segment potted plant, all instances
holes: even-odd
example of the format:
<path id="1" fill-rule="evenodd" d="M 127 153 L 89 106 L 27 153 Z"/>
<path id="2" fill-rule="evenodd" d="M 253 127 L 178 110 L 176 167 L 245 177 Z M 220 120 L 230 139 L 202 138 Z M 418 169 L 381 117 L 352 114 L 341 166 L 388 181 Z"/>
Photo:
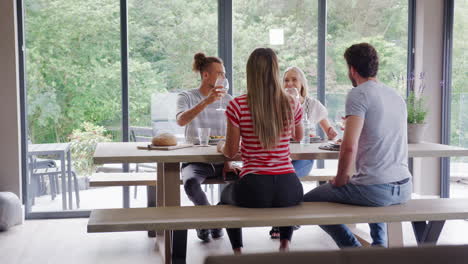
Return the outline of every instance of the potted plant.
<path id="1" fill-rule="evenodd" d="M 407 100 L 407 112 L 408 116 L 407 119 L 408 143 L 418 143 L 422 142 L 425 130 L 427 125 L 425 121 L 428 112 L 427 108 L 425 104 L 425 99 L 422 95 L 425 87 L 424 78 L 424 73 L 419 74 L 420 83 L 419 87 L 416 91 L 414 88 L 414 76 L 411 76 L 410 83 L 410 89 L 409 94 Z"/>
<path id="2" fill-rule="evenodd" d="M 97 143 L 102 142 L 108 142 L 112 141 L 110 135 L 106 135 L 106 129 L 101 126 L 95 125 L 89 122 L 84 122 L 79 129 L 75 129 L 69 137 L 71 145 L 71 149 L 73 160 L 73 166 L 76 171 L 79 175 L 84 176 L 91 175 L 95 170 L 96 165 L 93 162 L 93 154 L 95 150 Z"/>

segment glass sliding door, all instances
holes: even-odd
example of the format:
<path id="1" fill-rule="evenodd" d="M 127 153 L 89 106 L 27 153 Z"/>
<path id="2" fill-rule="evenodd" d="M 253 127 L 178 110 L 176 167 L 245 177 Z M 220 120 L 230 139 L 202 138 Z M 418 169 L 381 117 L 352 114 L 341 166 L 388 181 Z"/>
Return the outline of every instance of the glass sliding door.
<path id="1" fill-rule="evenodd" d="M 336 125 L 337 132 L 341 122 L 341 118 L 344 114 L 346 96 L 352 87 L 348 77 L 348 69 L 343 55 L 347 47 L 357 43 L 367 42 L 374 46 L 379 54 L 379 64 L 378 79 L 389 86 L 395 88 L 401 96 L 406 97 L 407 55 L 408 29 L 408 0 L 379 1 L 363 0 L 352 1 L 342 0 L 327 1 L 328 8 L 327 13 L 327 35 L 326 46 L 327 50 L 326 67 L 326 106 L 329 112 L 329 120 Z M 326 161 L 326 168 L 336 167 L 336 161 Z"/>
<path id="2" fill-rule="evenodd" d="M 192 71 L 193 56 L 198 52 L 202 52 L 209 56 L 218 56 L 218 1 L 214 0 L 203 1 L 192 0 L 161 1 L 157 0 L 128 0 L 129 77 L 129 131 L 130 141 L 150 141 L 151 137 L 157 133 L 168 132 L 175 134 L 181 141 L 184 136 L 184 128 L 176 125 L 176 102 L 178 93 L 190 89 L 198 89 L 200 84 L 200 75 Z M 131 206 L 146 206 L 146 188 L 130 188 Z M 157 164 L 130 164 L 130 171 L 155 173 Z"/>
<path id="3" fill-rule="evenodd" d="M 93 146 L 98 141 L 121 141 L 121 112 L 120 27 L 119 0 L 91 1 L 56 0 L 42 1 L 24 0 L 25 56 L 25 84 L 27 93 L 26 104 L 27 108 L 28 160 L 28 200 L 30 212 L 55 212 L 75 210 L 87 210 L 99 207 L 110 207 L 121 204 L 121 199 L 113 201 L 103 192 L 88 187 L 89 176 L 96 170 L 92 162 Z"/>
<path id="4" fill-rule="evenodd" d="M 468 19 L 467 15 L 468 9 L 468 1 L 464 0 L 454 0 L 453 35 L 452 66 L 452 79 L 451 126 L 450 145 L 458 146 L 468 148 L 468 89 L 467 85 L 468 79 L 468 54 L 466 50 L 466 44 L 468 41 L 468 26 L 467 28 Z M 457 157 L 450 159 L 450 197 L 468 197 L 468 157 Z"/>
<path id="5" fill-rule="evenodd" d="M 305 73 L 308 80 L 310 89 L 309 95 L 315 96 L 317 89 L 317 20 L 318 1 L 313 0 L 295 0 L 291 1 L 273 0 L 235 0 L 233 4 L 233 78 L 234 96 L 240 95 L 246 92 L 246 74 L 245 69 L 248 57 L 253 50 L 258 47 L 269 47 L 275 50 L 277 54 L 280 66 L 281 74 L 288 66 L 296 66 L 302 69 Z"/>

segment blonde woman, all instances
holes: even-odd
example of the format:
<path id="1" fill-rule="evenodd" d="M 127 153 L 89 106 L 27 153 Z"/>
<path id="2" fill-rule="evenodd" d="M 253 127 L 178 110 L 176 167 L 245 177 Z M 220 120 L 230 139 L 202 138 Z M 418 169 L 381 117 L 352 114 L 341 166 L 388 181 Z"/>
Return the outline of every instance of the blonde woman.
<path id="1" fill-rule="evenodd" d="M 327 119 L 328 113 L 327 109 L 316 99 L 308 96 L 308 82 L 303 71 L 299 68 L 294 66 L 286 69 L 283 75 L 283 86 L 285 89 L 292 88 L 296 88 L 299 93 L 299 99 L 304 111 L 304 118 L 307 118 L 312 126 L 312 133 L 316 135 L 315 128 L 316 124 L 318 123 L 329 139 L 333 139 L 338 135 Z M 313 168 L 314 160 L 293 160 L 292 163 L 298 177 L 303 177 L 308 175 Z M 279 227 L 273 227 L 269 232 L 271 239 L 278 239 L 280 236 Z M 299 226 L 294 226 L 295 230 L 299 229 Z M 309 134 L 304 136 L 310 136 Z"/>
<path id="2" fill-rule="evenodd" d="M 221 203 L 253 208 L 285 207 L 297 205 L 301 202 L 303 190 L 302 186 L 296 175 L 290 159 L 289 138 L 300 140 L 303 135 L 303 129 L 301 121 L 303 113 L 301 105 L 285 92 L 282 88 L 277 58 L 273 50 L 269 48 L 258 48 L 252 52 L 247 63 L 247 93 L 235 98 L 228 104 L 226 114 L 228 120 L 226 142 L 218 145 L 218 150 L 229 158 L 234 157 L 240 149 L 243 165 L 240 171 L 240 180 L 227 186 L 222 194 Z M 234 252 L 241 253 L 242 243 L 242 232 L 240 228 L 232 228 L 227 230 Z M 280 250 L 287 250 L 293 233 L 293 226 L 279 227 L 280 233 Z"/>
<path id="3" fill-rule="evenodd" d="M 315 134 L 315 127 L 318 122 L 321 128 L 330 140 L 334 139 L 337 135 L 337 133 L 331 125 L 327 118 L 328 114 L 327 110 L 317 99 L 308 96 L 308 83 L 304 73 L 300 68 L 294 66 L 286 69 L 283 75 L 283 84 L 284 88 L 296 88 L 299 92 L 299 99 L 304 110 L 304 118 L 307 118 L 312 126 L 313 134 Z M 313 166 L 313 160 L 296 160 L 292 162 L 299 178 L 309 174 Z"/>

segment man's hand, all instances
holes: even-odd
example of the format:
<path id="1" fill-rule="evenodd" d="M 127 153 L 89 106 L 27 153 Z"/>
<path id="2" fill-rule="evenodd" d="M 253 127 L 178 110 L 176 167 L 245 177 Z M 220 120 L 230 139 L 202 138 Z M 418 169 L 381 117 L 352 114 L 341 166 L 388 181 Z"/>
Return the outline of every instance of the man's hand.
<path id="1" fill-rule="evenodd" d="M 329 181 L 329 183 L 336 187 L 340 187 L 345 185 L 348 184 L 349 180 L 349 177 L 347 176 L 336 176 L 336 177 Z"/>
<path id="2" fill-rule="evenodd" d="M 208 96 L 204 100 L 207 104 L 211 104 L 219 100 L 226 95 L 226 91 L 225 90 L 224 91 L 222 86 L 218 86 L 210 90 Z"/>

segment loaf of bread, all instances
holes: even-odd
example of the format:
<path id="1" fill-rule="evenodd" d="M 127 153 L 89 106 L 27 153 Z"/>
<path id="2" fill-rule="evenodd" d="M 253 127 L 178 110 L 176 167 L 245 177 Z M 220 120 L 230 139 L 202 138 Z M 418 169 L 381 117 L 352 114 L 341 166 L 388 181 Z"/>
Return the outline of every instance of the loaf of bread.
<path id="1" fill-rule="evenodd" d="M 153 137 L 152 141 L 152 145 L 157 146 L 175 146 L 177 145 L 177 141 L 175 136 L 169 133 L 163 133 Z"/>

